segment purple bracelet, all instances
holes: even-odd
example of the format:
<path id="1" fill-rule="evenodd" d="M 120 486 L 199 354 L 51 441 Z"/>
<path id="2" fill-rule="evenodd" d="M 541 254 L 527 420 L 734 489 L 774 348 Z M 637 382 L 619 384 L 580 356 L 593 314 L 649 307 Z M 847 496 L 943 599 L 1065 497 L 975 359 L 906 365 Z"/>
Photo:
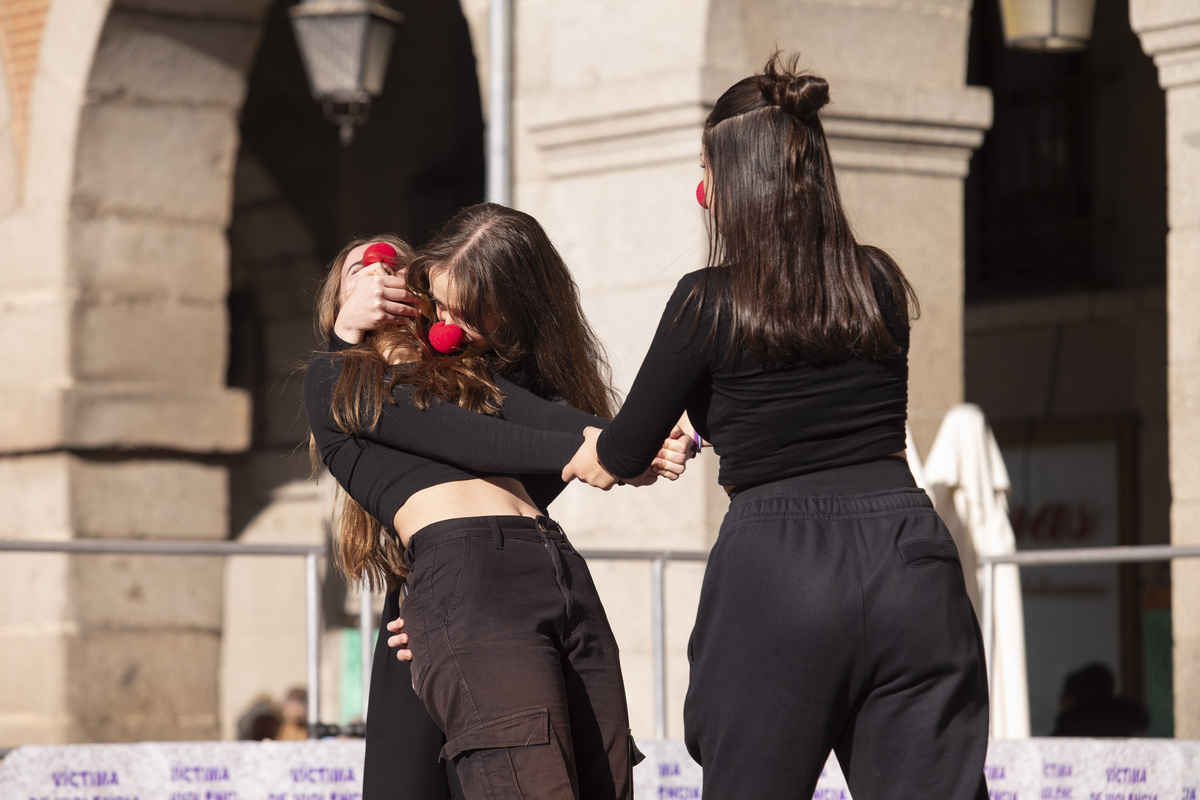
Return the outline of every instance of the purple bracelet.
<path id="1" fill-rule="evenodd" d="M 692 437 L 695 448 L 691 458 L 695 458 L 700 454 L 702 447 L 702 440 L 697 431 L 693 430 L 692 433 Z"/>

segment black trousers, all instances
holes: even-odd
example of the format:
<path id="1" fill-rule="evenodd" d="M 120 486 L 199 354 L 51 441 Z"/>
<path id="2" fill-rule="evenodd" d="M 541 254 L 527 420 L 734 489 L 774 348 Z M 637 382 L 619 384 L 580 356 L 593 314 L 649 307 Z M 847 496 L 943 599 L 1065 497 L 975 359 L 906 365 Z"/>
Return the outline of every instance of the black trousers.
<path id="1" fill-rule="evenodd" d="M 785 480 L 747 490 L 734 497 L 708 561 L 689 651 L 691 674 L 685 705 L 685 737 L 690 754 L 703 766 L 703 795 L 720 800 L 810 798 L 830 750 L 835 751 L 855 800 L 908 799 L 987 800 L 983 770 L 988 734 L 988 703 L 982 642 L 952 538 L 901 459 L 884 460 Z"/>
<path id="2" fill-rule="evenodd" d="M 447 738 L 441 754 L 456 765 L 466 798 L 497 800 L 592 798 L 603 800 L 632 797 L 633 750 L 617 646 L 586 564 L 551 519 L 501 516 L 454 519 L 432 524 L 413 535 L 406 553 L 412 565 L 403 613 L 414 656 L 412 665 L 417 693 Z"/>
<path id="3" fill-rule="evenodd" d="M 436 725 L 412 688 L 410 663 L 397 661 L 394 650 L 388 647 L 386 623 L 399 616 L 399 589 L 387 593 L 373 660 L 366 729 L 365 758 L 363 777 L 363 800 L 464 800 L 452 762 L 440 762 L 440 752 L 445 742 L 445 735 Z"/>

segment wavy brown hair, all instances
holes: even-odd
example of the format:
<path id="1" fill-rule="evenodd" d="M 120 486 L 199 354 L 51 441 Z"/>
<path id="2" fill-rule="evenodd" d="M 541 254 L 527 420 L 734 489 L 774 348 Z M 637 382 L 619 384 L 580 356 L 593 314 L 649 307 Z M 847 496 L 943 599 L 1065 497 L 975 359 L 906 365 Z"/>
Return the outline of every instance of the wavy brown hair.
<path id="1" fill-rule="evenodd" d="M 409 279 L 418 290 L 428 286 L 430 274 L 444 271 L 458 296 L 456 313 L 462 322 L 480 332 L 487 344 L 467 350 L 466 358 L 479 357 L 494 373 L 513 378 L 540 394 L 560 398 L 570 405 L 597 416 L 612 418 L 616 404 L 605 353 L 582 311 L 578 289 L 564 261 L 537 220 L 523 212 L 497 204 L 485 203 L 464 208 L 420 251 L 410 266 Z M 417 384 L 417 400 L 430 396 L 453 402 L 467 392 L 465 373 L 448 369 L 449 358 L 421 358 L 401 380 Z"/>
<path id="2" fill-rule="evenodd" d="M 777 51 L 760 73 L 735 83 L 716 102 L 703 128 L 704 157 L 712 176 L 712 213 L 709 217 L 710 267 L 722 266 L 720 313 L 729 317 L 731 354 L 743 345 L 763 365 L 782 365 L 802 359 L 817 364 L 860 358 L 881 360 L 901 351 L 885 320 L 890 317 L 906 329 L 919 309 L 912 288 L 895 262 L 883 250 L 857 243 L 842 205 L 828 145 L 818 111 L 829 102 L 829 85 L 822 77 L 798 71 L 796 54 L 785 61 Z M 706 279 L 696 288 L 700 298 L 715 288 Z"/>
<path id="3" fill-rule="evenodd" d="M 335 489 L 335 504 L 333 516 L 334 562 L 348 582 L 362 581 L 373 590 L 392 587 L 407 574 L 398 540 L 387 532 L 386 528 L 339 486 Z M 346 259 L 355 248 L 371 242 L 386 242 L 396 249 L 398 257 L 397 270 L 406 269 L 415 253 L 409 244 L 395 234 L 385 233 L 377 236 L 351 239 L 332 261 L 326 276 L 318 288 L 315 310 L 315 322 L 319 340 L 328 347 L 341 302 L 341 278 Z M 343 371 L 339 379 L 339 388 L 344 382 L 370 384 L 363 374 L 365 365 L 380 362 L 380 375 L 384 366 L 380 346 L 384 340 L 393 338 L 378 330 L 365 333 L 362 342 L 350 351 L 345 362 L 356 364 L 356 369 Z M 314 476 L 321 466 L 320 453 L 310 433 L 309 452 Z M 414 337 L 409 326 L 402 324 L 394 327 L 410 329 L 406 336 Z M 338 419 L 338 423 L 349 432 L 344 419 Z M 351 417 L 359 422 L 357 408 Z"/>

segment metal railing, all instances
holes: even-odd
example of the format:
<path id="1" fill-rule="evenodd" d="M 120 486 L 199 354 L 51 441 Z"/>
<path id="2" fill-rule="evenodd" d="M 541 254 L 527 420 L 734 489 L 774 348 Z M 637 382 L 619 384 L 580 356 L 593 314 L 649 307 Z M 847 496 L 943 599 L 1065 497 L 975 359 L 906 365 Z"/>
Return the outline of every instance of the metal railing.
<path id="1" fill-rule="evenodd" d="M 320 735 L 324 729 L 337 727 L 321 725 L 319 717 L 320 685 L 320 587 L 318 559 L 328 554 L 324 545 L 244 544 L 228 542 L 96 539 L 51 541 L 39 540 L 0 540 L 0 552 L 25 552 L 114 555 L 213 556 L 303 556 L 305 560 L 307 694 L 307 718 L 310 735 Z M 609 551 L 583 551 L 581 555 L 591 560 L 648 562 L 651 568 L 652 655 L 655 707 L 655 737 L 666 738 L 665 563 L 670 562 L 706 562 L 708 553 L 703 551 L 650 550 L 613 550 Z M 365 592 L 360 595 L 360 629 L 362 696 L 362 719 L 366 719 L 372 660 L 372 633 L 374 629 L 373 595 Z"/>
<path id="2" fill-rule="evenodd" d="M 320 590 L 318 559 L 327 553 L 324 545 L 240 544 L 231 542 L 93 539 L 55 541 L 23 540 L 0 540 L 0 552 L 31 552 L 77 554 L 116 554 L 190 556 L 303 556 L 305 560 L 306 586 L 307 717 L 310 736 L 316 735 L 320 728 L 319 716 L 320 678 Z"/>
<path id="3" fill-rule="evenodd" d="M 665 584 L 664 567 L 668 561 L 705 563 L 709 557 L 707 551 L 643 550 L 612 550 L 608 551 L 580 551 L 586 560 L 649 561 L 651 566 L 652 650 L 652 665 L 654 685 L 655 739 L 666 739 L 666 719 L 667 715 L 665 629 Z"/>
<path id="4" fill-rule="evenodd" d="M 318 559 L 327 553 L 323 545 L 243 544 L 227 542 L 84 539 L 59 541 L 0 540 L 0 552 L 32 552 L 78 554 L 114 554 L 188 556 L 301 556 L 305 558 L 306 633 L 308 721 L 310 734 L 319 730 L 320 666 L 320 588 Z M 1027 551 L 1010 554 L 978 556 L 981 569 L 982 631 L 990 685 L 995 616 L 994 597 L 995 568 L 1000 565 L 1038 566 L 1147 562 L 1200 557 L 1200 546 L 1144 545 Z M 666 738 L 665 565 L 669 562 L 706 563 L 709 554 L 704 551 L 661 550 L 587 550 L 580 553 L 589 560 L 649 562 L 651 570 L 652 656 L 656 739 Z M 371 669 L 371 646 L 374 616 L 372 595 L 365 592 L 360 595 L 360 622 L 363 717 L 365 721 Z"/>
<path id="5" fill-rule="evenodd" d="M 998 565 L 1043 566 L 1147 562 L 1200 557 L 1200 546 L 1148 545 L 1133 545 L 1109 547 L 1033 550 L 1001 555 L 978 555 L 978 562 L 983 571 L 980 589 L 982 610 L 982 633 L 985 649 L 985 657 L 989 686 L 992 687 L 992 659 L 995 612 L 994 594 L 995 570 Z"/>

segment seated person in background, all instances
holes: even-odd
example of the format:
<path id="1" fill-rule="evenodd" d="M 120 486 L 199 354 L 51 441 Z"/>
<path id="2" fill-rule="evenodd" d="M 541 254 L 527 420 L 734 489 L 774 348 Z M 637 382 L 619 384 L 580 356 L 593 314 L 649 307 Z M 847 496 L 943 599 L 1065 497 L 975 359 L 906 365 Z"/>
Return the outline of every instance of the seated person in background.
<path id="1" fill-rule="evenodd" d="M 1088 737 L 1110 737 L 1125 738 L 1145 735 L 1149 724 L 1149 714 L 1141 704 L 1128 698 L 1116 696 L 1114 692 L 1115 682 L 1113 672 L 1104 663 L 1094 662 L 1071 673 L 1066 677 L 1060 697 L 1059 710 L 1051 736 Z"/>

